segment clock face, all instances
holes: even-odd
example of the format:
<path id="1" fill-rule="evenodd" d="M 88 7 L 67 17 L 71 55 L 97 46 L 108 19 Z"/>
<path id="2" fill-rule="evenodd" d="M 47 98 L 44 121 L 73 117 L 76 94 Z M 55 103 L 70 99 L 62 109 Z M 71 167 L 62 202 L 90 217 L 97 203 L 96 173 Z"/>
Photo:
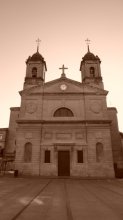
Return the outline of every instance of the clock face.
<path id="1" fill-rule="evenodd" d="M 60 86 L 61 90 L 66 90 L 67 88 L 68 87 L 64 84 L 63 84 Z"/>

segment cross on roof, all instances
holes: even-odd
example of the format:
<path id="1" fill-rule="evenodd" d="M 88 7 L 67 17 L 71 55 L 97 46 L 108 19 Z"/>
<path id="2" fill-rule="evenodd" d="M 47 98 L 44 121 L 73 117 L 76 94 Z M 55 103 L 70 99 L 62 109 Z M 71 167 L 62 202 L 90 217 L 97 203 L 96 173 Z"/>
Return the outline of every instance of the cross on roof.
<path id="1" fill-rule="evenodd" d="M 90 40 L 88 38 L 85 40 L 88 48 L 88 52 L 90 52 L 89 46 L 90 42 Z"/>
<path id="2" fill-rule="evenodd" d="M 37 53 L 39 51 L 39 47 L 41 40 L 39 38 L 36 40 L 37 46 Z"/>
<path id="3" fill-rule="evenodd" d="M 61 68 L 58 68 L 62 70 L 62 77 L 65 77 L 65 73 L 64 70 L 67 69 L 69 69 L 63 65 L 65 64 L 63 64 Z"/>

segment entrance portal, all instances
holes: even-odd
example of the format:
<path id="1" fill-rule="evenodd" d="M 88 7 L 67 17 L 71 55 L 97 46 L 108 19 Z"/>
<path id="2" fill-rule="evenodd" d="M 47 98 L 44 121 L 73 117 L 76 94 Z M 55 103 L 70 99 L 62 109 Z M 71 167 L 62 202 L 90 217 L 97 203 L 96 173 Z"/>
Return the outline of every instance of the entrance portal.
<path id="1" fill-rule="evenodd" d="M 58 151 L 58 176 L 70 176 L 70 152 L 68 151 Z"/>

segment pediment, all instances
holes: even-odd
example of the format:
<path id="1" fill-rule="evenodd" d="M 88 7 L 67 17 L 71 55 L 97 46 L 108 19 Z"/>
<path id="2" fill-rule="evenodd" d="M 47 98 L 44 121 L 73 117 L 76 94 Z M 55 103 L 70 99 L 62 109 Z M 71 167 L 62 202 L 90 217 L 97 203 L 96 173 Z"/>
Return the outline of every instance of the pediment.
<path id="1" fill-rule="evenodd" d="M 59 78 L 61 79 L 54 80 L 46 83 L 45 86 L 45 92 L 48 93 L 81 93 L 82 91 L 82 83 L 66 78 Z"/>
<path id="2" fill-rule="evenodd" d="M 97 87 L 95 87 L 89 84 L 80 83 L 80 82 L 66 78 L 61 78 L 47 82 L 42 86 L 35 86 L 27 89 L 20 92 L 20 94 L 30 95 L 49 94 L 98 94 L 107 95 L 108 92 L 105 90 L 101 89 Z"/>

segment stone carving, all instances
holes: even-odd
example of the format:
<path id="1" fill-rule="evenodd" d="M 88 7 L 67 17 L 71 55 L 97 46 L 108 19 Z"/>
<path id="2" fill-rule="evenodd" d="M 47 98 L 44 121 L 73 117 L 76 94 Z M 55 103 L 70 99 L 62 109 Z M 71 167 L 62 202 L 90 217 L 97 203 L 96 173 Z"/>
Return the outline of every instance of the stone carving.
<path id="1" fill-rule="evenodd" d="M 34 103 L 30 102 L 26 104 L 26 112 L 30 114 L 34 113 L 36 111 L 37 107 L 38 106 Z"/>
<path id="2" fill-rule="evenodd" d="M 52 133 L 48 132 L 44 133 L 44 139 L 52 139 Z"/>
<path id="3" fill-rule="evenodd" d="M 101 109 L 101 105 L 99 101 L 98 102 L 96 101 L 92 101 L 91 104 L 90 108 L 92 112 L 96 113 L 96 114 L 100 113 Z"/>
<path id="4" fill-rule="evenodd" d="M 66 140 L 67 138 L 67 140 L 72 138 L 72 134 L 70 133 L 57 133 L 56 135 L 56 139 Z"/>

